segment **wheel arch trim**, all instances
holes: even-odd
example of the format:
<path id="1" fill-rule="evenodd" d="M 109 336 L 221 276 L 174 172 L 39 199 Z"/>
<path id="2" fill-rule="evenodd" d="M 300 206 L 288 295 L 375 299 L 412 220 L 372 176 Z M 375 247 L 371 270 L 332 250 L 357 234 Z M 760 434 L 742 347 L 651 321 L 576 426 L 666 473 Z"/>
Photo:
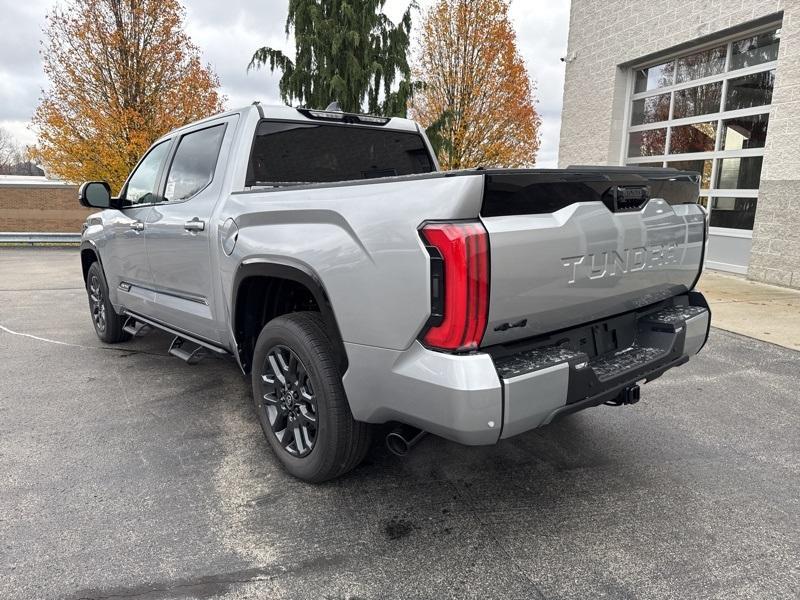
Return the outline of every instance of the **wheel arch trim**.
<path id="1" fill-rule="evenodd" d="M 302 285 L 310 291 L 319 309 L 326 326 L 332 336 L 332 340 L 343 360 L 342 373 L 347 370 L 347 357 L 341 333 L 328 294 L 320 277 L 310 268 L 302 264 L 276 261 L 272 259 L 251 258 L 243 260 L 237 268 L 233 280 L 231 291 L 231 327 L 234 337 L 237 358 L 243 363 L 240 353 L 241 345 L 236 337 L 236 329 L 239 292 L 245 280 L 254 277 L 268 277 L 293 281 Z"/>
<path id="2" fill-rule="evenodd" d="M 89 268 L 84 265 L 83 257 L 85 252 L 88 251 L 93 253 L 96 260 L 104 270 L 101 256 L 96 244 L 91 240 L 83 240 L 80 244 L 79 251 L 80 251 L 82 271 L 84 282 L 86 282 Z"/>

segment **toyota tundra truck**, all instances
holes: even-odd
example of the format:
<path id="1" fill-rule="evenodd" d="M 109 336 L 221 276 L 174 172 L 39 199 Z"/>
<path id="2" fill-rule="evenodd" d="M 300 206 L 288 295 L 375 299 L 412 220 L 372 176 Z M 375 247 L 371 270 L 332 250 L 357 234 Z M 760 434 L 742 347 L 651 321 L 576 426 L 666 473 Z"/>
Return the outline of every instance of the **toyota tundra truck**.
<path id="1" fill-rule="evenodd" d="M 425 132 L 411 120 L 255 104 L 176 129 L 153 144 L 114 198 L 106 182 L 87 182 L 80 187 L 80 203 L 100 209 L 85 222 L 80 252 L 93 325 L 103 343 L 121 342 L 158 328 L 174 336 L 168 353 L 193 364 L 209 353 L 230 356 L 251 380 L 255 409 L 267 441 L 290 474 L 312 483 L 334 478 L 355 467 L 364 457 L 377 424 L 406 428 L 394 438 L 409 445 L 426 431 L 466 445 L 488 445 L 550 423 L 567 414 L 593 406 L 631 404 L 639 399 L 639 386 L 688 361 L 707 341 L 711 313 L 702 295 L 694 289 L 701 272 L 708 229 L 706 214 L 698 201 L 699 174 L 668 169 L 623 167 L 572 167 L 565 169 L 473 169 L 441 173 Z"/>

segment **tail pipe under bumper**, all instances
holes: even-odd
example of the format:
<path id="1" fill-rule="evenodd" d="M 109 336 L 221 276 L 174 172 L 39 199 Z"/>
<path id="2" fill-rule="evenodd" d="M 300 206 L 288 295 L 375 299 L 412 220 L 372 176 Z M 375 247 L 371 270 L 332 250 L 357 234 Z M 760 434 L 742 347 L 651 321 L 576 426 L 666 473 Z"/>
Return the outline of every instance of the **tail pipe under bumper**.
<path id="1" fill-rule="evenodd" d="M 385 442 L 388 450 L 397 456 L 406 456 L 414 446 L 425 436 L 427 432 L 407 425 L 397 425 L 386 437 Z"/>

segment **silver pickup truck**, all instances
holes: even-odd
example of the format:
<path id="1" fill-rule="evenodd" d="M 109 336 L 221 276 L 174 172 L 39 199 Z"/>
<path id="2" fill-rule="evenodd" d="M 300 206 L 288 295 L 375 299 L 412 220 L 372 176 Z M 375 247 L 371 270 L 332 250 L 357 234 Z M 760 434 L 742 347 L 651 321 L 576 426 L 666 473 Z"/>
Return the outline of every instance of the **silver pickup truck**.
<path id="1" fill-rule="evenodd" d="M 266 437 L 288 472 L 306 481 L 322 481 L 345 473 L 364 459 L 374 424 L 392 423 L 400 428 L 388 437 L 394 451 L 404 451 L 424 430 L 470 446 L 492 444 L 590 406 L 631 404 L 639 399 L 639 385 L 690 359 L 706 342 L 711 319 L 706 301 L 694 288 L 701 272 L 707 231 L 706 213 L 698 204 L 698 174 L 667 169 L 580 166 L 561 170 L 470 170 L 441 173 L 424 132 L 411 120 L 256 104 L 177 129 L 154 143 L 114 198 L 105 182 L 85 182 L 80 191 L 81 204 L 102 209 L 88 218 L 82 235 L 81 257 L 94 327 L 103 342 L 120 342 L 157 327 L 175 336 L 169 352 L 193 364 L 208 352 L 232 356 L 251 378 L 256 410 Z"/>

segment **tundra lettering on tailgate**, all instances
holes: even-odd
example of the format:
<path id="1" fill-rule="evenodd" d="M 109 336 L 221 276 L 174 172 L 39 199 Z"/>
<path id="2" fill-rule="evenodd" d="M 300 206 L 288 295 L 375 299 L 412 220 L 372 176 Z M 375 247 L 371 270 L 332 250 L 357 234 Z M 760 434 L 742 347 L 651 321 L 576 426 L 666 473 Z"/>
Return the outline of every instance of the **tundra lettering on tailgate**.
<path id="1" fill-rule="evenodd" d="M 620 251 L 614 250 L 609 250 L 562 258 L 562 265 L 568 269 L 569 277 L 568 284 L 575 284 L 578 279 L 586 279 L 595 280 L 649 269 L 653 269 L 680 262 L 677 251 L 679 245 L 679 241 L 671 241 L 664 244 L 627 248 Z"/>

